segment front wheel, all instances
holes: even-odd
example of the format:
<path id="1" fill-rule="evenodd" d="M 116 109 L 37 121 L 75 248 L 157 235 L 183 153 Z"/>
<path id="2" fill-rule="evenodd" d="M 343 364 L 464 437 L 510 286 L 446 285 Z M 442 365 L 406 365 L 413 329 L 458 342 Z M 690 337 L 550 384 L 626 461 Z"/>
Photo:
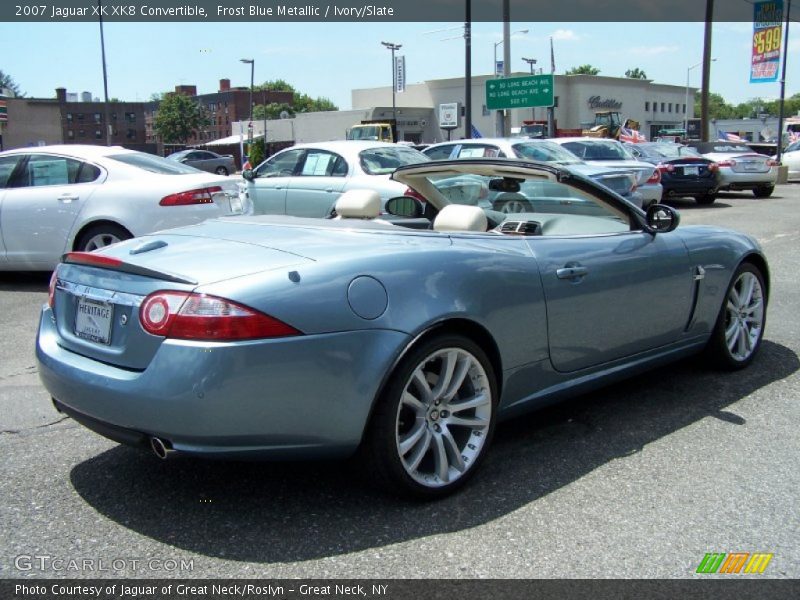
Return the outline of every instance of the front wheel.
<path id="1" fill-rule="evenodd" d="M 221 166 L 217 168 L 216 167 L 215 172 L 216 174 L 226 176 L 230 173 L 229 172 L 227 168 L 223 166 Z"/>
<path id="2" fill-rule="evenodd" d="M 771 196 L 775 188 L 774 186 L 761 186 L 754 189 L 753 193 L 756 198 L 767 198 Z"/>
<path id="3" fill-rule="evenodd" d="M 736 271 L 729 286 L 714 329 L 706 350 L 707 355 L 716 366 L 729 370 L 743 369 L 752 361 L 758 350 L 762 340 L 766 318 L 766 291 L 763 275 L 757 267 L 750 263 L 743 263 Z"/>
<path id="4" fill-rule="evenodd" d="M 468 338 L 457 335 L 442 335 L 431 339 L 411 351 L 392 375 L 376 407 L 362 450 L 370 473 L 392 491 L 422 499 L 444 496 L 464 485 L 477 469 L 487 450 L 493 433 L 497 400 L 495 373 L 484 351 Z"/>

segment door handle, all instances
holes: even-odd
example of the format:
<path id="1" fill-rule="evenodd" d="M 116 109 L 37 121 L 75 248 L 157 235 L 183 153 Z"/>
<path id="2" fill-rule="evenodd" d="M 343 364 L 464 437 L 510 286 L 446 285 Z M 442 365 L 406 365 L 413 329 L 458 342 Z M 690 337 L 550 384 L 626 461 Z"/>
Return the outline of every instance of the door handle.
<path id="1" fill-rule="evenodd" d="M 564 267 L 556 270 L 556 274 L 559 279 L 573 280 L 577 280 L 588 275 L 588 269 L 580 265 L 567 265 Z"/>
<path id="2" fill-rule="evenodd" d="M 326 188 L 326 190 L 325 191 L 329 193 L 333 193 L 334 191 L 334 189 L 332 188 Z"/>
<path id="3" fill-rule="evenodd" d="M 74 201 L 78 201 L 79 200 L 79 196 L 72 195 L 68 194 L 65 194 L 59 197 L 58 196 L 58 201 L 62 203 L 70 203 Z"/>

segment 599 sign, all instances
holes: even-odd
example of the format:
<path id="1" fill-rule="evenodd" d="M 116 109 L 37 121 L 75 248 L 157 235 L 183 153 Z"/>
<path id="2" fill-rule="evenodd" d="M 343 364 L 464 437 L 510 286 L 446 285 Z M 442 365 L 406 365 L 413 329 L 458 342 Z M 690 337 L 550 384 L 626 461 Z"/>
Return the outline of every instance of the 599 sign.
<path id="1" fill-rule="evenodd" d="M 753 39 L 753 62 L 759 62 L 764 59 L 772 58 L 778 55 L 780 51 L 782 38 L 782 27 L 779 25 L 766 29 L 762 29 L 754 32 Z"/>

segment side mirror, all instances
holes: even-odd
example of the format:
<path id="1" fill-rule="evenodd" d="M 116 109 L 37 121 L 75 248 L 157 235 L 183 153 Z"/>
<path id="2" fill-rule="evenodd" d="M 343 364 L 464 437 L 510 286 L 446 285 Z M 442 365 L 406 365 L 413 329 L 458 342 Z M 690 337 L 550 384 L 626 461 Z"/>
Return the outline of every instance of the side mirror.
<path id="1" fill-rule="evenodd" d="M 408 218 L 419 218 L 423 216 L 424 210 L 422 203 L 418 199 L 408 196 L 403 196 L 390 199 L 386 202 L 385 209 L 389 214 L 396 216 Z"/>
<path id="2" fill-rule="evenodd" d="M 669 206 L 661 204 L 651 204 L 646 211 L 646 224 L 647 228 L 650 233 L 667 233 L 673 231 L 678 227 L 680 220 L 680 215 L 675 209 Z"/>
<path id="3" fill-rule="evenodd" d="M 255 179 L 255 175 L 253 170 L 251 169 L 246 169 L 242 172 L 242 176 L 245 180 L 249 181 L 253 181 Z"/>

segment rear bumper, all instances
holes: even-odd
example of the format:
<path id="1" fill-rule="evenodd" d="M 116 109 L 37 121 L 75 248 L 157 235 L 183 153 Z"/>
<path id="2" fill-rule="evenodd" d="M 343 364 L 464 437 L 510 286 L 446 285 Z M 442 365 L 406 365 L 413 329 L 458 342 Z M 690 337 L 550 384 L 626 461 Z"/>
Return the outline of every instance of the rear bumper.
<path id="1" fill-rule="evenodd" d="M 153 436 L 167 440 L 178 453 L 225 457 L 284 458 L 328 457 L 348 455 L 358 446 L 382 379 L 409 338 L 399 331 L 369 330 L 239 343 L 192 343 L 166 340 L 144 372 L 130 371 L 105 364 L 62 348 L 48 307 L 42 313 L 36 351 L 41 380 L 59 408 L 94 431 L 116 441 L 133 445 L 144 443 Z"/>
<path id="2" fill-rule="evenodd" d="M 772 167 L 769 171 L 761 173 L 747 172 L 734 172 L 728 167 L 722 167 L 719 172 L 719 183 L 720 189 L 741 190 L 754 189 L 758 187 L 772 186 L 776 185 L 778 172 L 776 167 Z"/>
<path id="3" fill-rule="evenodd" d="M 666 178 L 662 179 L 662 185 L 666 196 L 672 195 L 677 196 L 707 195 L 716 191 L 718 187 L 718 180 L 710 177 L 691 180 L 669 179 Z"/>

